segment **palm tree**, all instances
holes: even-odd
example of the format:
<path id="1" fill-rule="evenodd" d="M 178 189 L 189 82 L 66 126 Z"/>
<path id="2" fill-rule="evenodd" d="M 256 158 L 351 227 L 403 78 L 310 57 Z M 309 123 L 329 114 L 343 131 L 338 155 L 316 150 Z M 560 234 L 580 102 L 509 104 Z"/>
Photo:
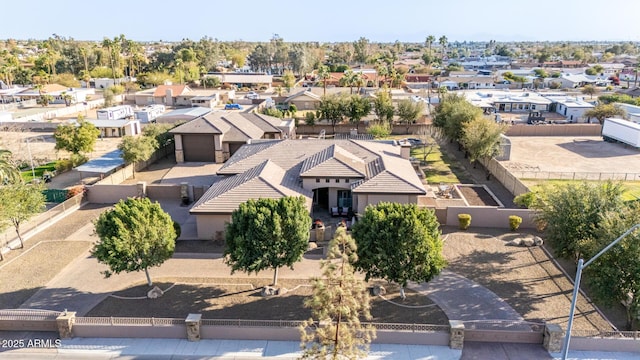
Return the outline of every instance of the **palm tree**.
<path id="1" fill-rule="evenodd" d="M 356 73 L 355 73 L 351 70 L 346 70 L 342 78 L 340 80 L 340 85 L 343 86 L 349 86 L 350 88 L 350 94 L 352 94 L 352 90 L 356 80 Z"/>
<path id="2" fill-rule="evenodd" d="M 431 54 L 431 50 L 432 44 L 436 41 L 435 36 L 431 35 L 427 36 L 425 43 L 426 44 L 428 48 L 429 54 Z"/>
<path id="3" fill-rule="evenodd" d="M 380 64 L 376 67 L 377 75 L 383 76 L 383 84 L 386 84 L 387 77 L 389 74 L 388 68 L 387 66 L 383 64 Z M 379 82 L 377 85 L 379 86 Z"/>
<path id="4" fill-rule="evenodd" d="M 322 80 L 323 82 L 323 95 L 326 95 L 326 84 L 331 75 L 327 66 L 323 65 L 318 69 L 318 78 Z"/>
<path id="5" fill-rule="evenodd" d="M 0 149 L 0 186 L 6 184 L 19 182 L 21 179 L 20 173 L 18 170 L 10 161 L 12 153 L 8 150 Z"/>
<path id="6" fill-rule="evenodd" d="M 448 40 L 446 36 L 444 35 L 439 38 L 439 43 L 442 47 L 442 56 L 443 60 L 446 54 L 446 48 Z"/>

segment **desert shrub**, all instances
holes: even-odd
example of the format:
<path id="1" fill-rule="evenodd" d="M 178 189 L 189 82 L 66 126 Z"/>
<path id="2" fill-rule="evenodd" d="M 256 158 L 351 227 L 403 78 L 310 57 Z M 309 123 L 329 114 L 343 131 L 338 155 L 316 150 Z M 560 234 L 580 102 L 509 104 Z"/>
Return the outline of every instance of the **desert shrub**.
<path id="1" fill-rule="evenodd" d="M 515 204 L 523 207 L 530 208 L 538 201 L 538 195 L 533 192 L 529 192 L 516 196 L 513 201 L 514 203 Z"/>
<path id="2" fill-rule="evenodd" d="M 460 229 L 462 230 L 466 230 L 470 227 L 471 221 L 472 218 L 470 214 L 458 214 L 459 226 Z"/>
<path id="3" fill-rule="evenodd" d="M 79 186 L 75 186 L 68 189 L 66 197 L 68 199 L 73 197 L 84 192 L 84 186 L 82 185 L 77 185 Z"/>
<path id="4" fill-rule="evenodd" d="M 315 125 L 315 113 L 313 112 L 307 112 L 305 115 L 305 124 L 310 125 Z"/>
<path id="5" fill-rule="evenodd" d="M 58 173 L 69 171 L 73 168 L 73 164 L 71 160 L 69 159 L 63 159 L 56 162 L 55 168 Z"/>
<path id="6" fill-rule="evenodd" d="M 511 231 L 516 231 L 519 227 L 522 222 L 522 218 L 518 216 L 514 215 L 510 215 L 512 216 L 509 216 L 509 227 Z"/>
<path id="7" fill-rule="evenodd" d="M 181 227 L 179 223 L 175 221 L 173 221 L 173 226 L 176 233 L 176 239 L 180 237 L 181 233 Z"/>
<path id="8" fill-rule="evenodd" d="M 72 167 L 76 167 L 85 163 L 88 161 L 88 157 L 84 155 L 80 154 L 72 154 L 70 159 L 72 163 Z"/>
<path id="9" fill-rule="evenodd" d="M 389 136 L 391 132 L 390 126 L 387 124 L 381 123 L 377 123 L 379 124 L 374 124 L 369 126 L 367 130 L 368 134 L 372 135 L 375 139 L 385 138 Z"/>

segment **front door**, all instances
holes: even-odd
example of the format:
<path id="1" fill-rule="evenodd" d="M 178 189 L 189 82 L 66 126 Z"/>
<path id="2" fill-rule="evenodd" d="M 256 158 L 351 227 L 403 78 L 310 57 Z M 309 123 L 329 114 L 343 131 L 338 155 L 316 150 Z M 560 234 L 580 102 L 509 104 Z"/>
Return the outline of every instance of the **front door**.
<path id="1" fill-rule="evenodd" d="M 349 190 L 338 190 L 337 193 L 338 198 L 338 202 L 337 202 L 339 207 L 352 207 L 352 198 L 351 191 Z"/>

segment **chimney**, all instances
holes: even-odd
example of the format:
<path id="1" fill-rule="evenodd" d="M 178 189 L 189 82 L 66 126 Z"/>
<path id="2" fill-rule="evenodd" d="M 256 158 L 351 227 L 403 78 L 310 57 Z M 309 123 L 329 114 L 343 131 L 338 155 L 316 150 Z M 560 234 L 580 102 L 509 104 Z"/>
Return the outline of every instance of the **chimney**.
<path id="1" fill-rule="evenodd" d="M 165 103 L 170 106 L 173 105 L 173 91 L 171 88 L 167 88 L 165 92 Z"/>
<path id="2" fill-rule="evenodd" d="M 410 155 L 411 145 L 407 140 L 401 140 L 400 143 L 401 149 L 400 154 L 402 158 L 408 160 L 410 159 Z"/>

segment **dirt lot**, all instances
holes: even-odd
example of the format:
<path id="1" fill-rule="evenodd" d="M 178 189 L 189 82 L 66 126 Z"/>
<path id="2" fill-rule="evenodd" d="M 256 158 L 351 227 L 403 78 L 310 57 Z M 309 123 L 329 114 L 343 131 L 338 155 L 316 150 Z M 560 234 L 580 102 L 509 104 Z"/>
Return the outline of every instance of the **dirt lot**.
<path id="1" fill-rule="evenodd" d="M 543 171 L 566 172 L 603 172 L 612 173 L 637 172 L 640 165 L 640 152 L 636 149 L 619 144 L 604 142 L 601 137 L 510 137 L 511 143 L 511 160 L 500 162 L 512 171 Z"/>

